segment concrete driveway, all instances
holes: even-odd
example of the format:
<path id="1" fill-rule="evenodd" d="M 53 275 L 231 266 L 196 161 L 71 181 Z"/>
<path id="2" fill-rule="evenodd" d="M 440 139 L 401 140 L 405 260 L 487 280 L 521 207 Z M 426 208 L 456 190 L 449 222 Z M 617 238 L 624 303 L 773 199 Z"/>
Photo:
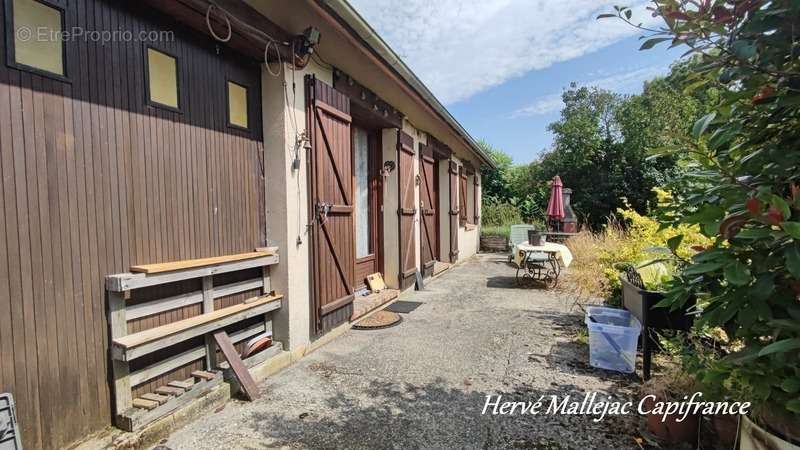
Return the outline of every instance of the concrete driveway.
<path id="1" fill-rule="evenodd" d="M 487 395 L 502 394 L 504 400 L 535 401 L 543 395 L 582 400 L 589 391 L 622 400 L 634 399 L 631 378 L 588 367 L 588 347 L 574 340 L 583 316 L 569 311 L 571 302 L 548 291 L 515 288 L 513 269 L 506 264 L 504 256 L 480 255 L 429 283 L 424 291 L 403 295 L 400 300 L 422 302 L 399 326 L 378 331 L 351 331 L 261 384 L 262 398 L 252 403 L 232 400 L 226 407 L 176 431 L 163 445 L 173 449 L 299 448 L 638 448 L 634 441 L 641 420 L 635 416 L 613 416 L 596 423 L 592 416 L 547 414 L 481 415 Z"/>

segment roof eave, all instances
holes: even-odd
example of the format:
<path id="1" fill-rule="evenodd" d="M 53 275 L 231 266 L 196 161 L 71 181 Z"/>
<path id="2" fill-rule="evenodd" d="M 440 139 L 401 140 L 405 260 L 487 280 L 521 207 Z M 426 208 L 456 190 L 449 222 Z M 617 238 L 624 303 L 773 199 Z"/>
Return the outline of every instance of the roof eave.
<path id="1" fill-rule="evenodd" d="M 495 169 L 496 167 L 490 156 L 483 152 L 477 142 L 450 113 L 424 84 L 380 36 L 352 6 L 347 0 L 317 0 L 328 6 L 328 10 L 334 13 L 337 19 L 344 22 L 350 29 L 356 33 L 356 37 L 365 43 L 388 67 L 398 75 L 461 137 L 470 149 L 486 164 Z"/>

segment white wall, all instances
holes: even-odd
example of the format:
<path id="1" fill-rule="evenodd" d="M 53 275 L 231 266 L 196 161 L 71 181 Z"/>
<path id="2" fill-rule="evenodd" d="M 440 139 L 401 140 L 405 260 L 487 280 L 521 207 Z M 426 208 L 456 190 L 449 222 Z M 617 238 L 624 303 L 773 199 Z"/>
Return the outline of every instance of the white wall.
<path id="1" fill-rule="evenodd" d="M 466 227 L 461 225 L 459 220 L 458 235 L 458 245 L 459 253 L 457 262 L 461 262 L 473 256 L 477 253 L 479 246 L 480 227 L 476 223 L 474 229 L 467 231 Z M 468 212 L 467 216 L 470 217 L 473 206 L 472 200 L 474 200 L 473 187 L 474 178 L 471 176 L 467 176 L 467 198 L 464 204 L 460 201 L 460 179 L 455 195 L 459 200 L 458 204 L 463 208 L 468 208 Z M 463 166 L 463 161 L 453 155 L 452 159 L 460 165 L 458 166 Z"/>
<path id="2" fill-rule="evenodd" d="M 465 227 L 459 227 L 459 255 L 458 262 L 461 262 L 473 256 L 478 252 L 479 228 L 476 228 L 470 231 L 466 231 Z"/>
<path id="3" fill-rule="evenodd" d="M 383 276 L 387 286 L 395 288 L 399 286 L 398 276 L 399 272 L 399 218 L 397 213 L 398 207 L 398 170 L 394 169 L 388 176 L 383 178 L 383 221 L 384 271 Z M 397 129 L 383 129 L 382 134 L 382 143 L 383 161 L 392 161 L 397 162 Z"/>
<path id="4" fill-rule="evenodd" d="M 300 154 L 301 162 L 299 171 L 291 168 L 295 150 L 296 136 L 305 131 L 306 127 L 304 75 L 313 73 L 324 82 L 332 84 L 332 73 L 312 63 L 304 69 L 295 72 L 284 70 L 281 77 L 274 77 L 262 68 L 262 101 L 264 130 L 267 239 L 270 244 L 279 247 L 280 263 L 271 267 L 272 289 L 285 296 L 282 307 L 274 316 L 273 325 L 276 340 L 281 341 L 285 348 L 292 350 L 310 343 L 310 322 L 309 261 L 310 237 L 308 233 L 307 152 L 301 147 Z M 288 104 L 284 96 L 283 79 L 287 82 Z M 273 64 L 273 72 L 278 68 Z"/>

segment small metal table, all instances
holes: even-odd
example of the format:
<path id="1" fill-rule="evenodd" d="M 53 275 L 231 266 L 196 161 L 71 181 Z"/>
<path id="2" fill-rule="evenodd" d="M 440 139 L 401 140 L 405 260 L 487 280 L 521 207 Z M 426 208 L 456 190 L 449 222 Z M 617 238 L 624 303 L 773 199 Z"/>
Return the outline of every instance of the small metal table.
<path id="1" fill-rule="evenodd" d="M 523 286 L 532 282 L 538 282 L 543 283 L 547 289 L 554 288 L 557 284 L 561 269 L 560 265 L 557 259 L 557 251 L 551 250 L 519 250 L 525 252 L 518 266 L 516 274 L 516 281 L 519 286 Z"/>

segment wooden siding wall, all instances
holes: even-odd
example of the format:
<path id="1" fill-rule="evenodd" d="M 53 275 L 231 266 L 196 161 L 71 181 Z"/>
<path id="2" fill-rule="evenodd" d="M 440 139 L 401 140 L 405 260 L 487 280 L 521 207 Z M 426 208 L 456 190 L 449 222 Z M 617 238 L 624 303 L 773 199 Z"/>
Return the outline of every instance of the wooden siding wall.
<path id="1" fill-rule="evenodd" d="M 66 3 L 66 28 L 81 27 L 87 30 L 175 30 L 175 41 L 154 44 L 178 57 L 182 114 L 145 106 L 144 47 L 143 42 L 94 42 L 81 39 L 65 43 L 70 84 L 0 65 L 0 344 L 0 392 L 14 393 L 25 448 L 59 448 L 111 423 L 108 371 L 108 333 L 103 279 L 107 274 L 125 271 L 132 264 L 187 259 L 247 251 L 265 243 L 259 69 L 235 57 L 207 40 L 129 9 L 135 2 L 72 0 Z M 228 77 L 249 86 L 251 133 L 227 128 L 225 82 Z M 199 313 L 189 307 L 142 320 L 133 329 L 155 326 Z"/>

